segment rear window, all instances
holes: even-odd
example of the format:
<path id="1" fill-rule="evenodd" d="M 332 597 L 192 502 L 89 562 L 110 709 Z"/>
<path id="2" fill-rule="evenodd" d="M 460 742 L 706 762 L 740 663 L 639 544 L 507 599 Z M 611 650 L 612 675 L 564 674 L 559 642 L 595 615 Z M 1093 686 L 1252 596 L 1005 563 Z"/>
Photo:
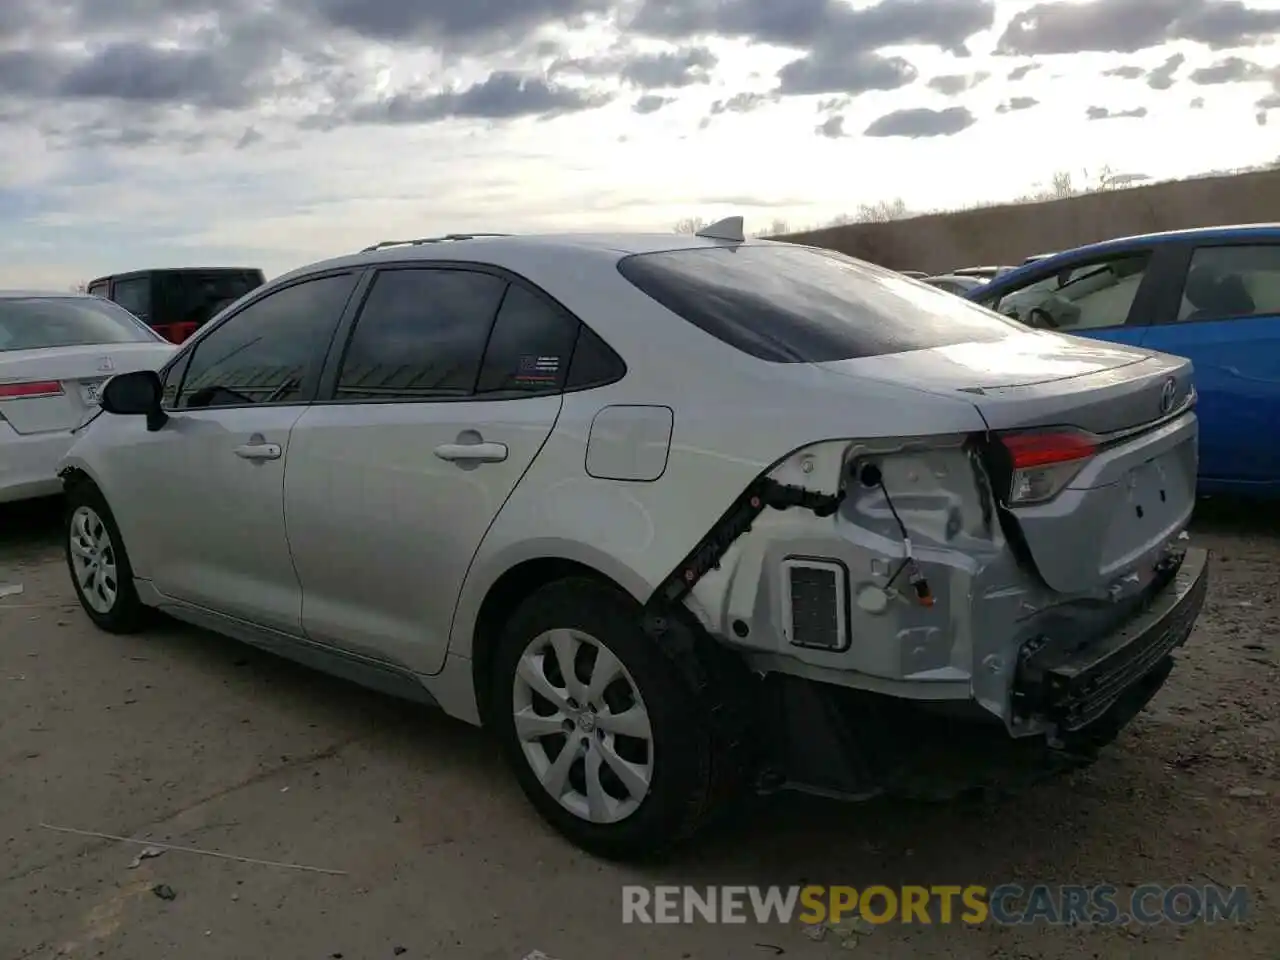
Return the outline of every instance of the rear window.
<path id="1" fill-rule="evenodd" d="M 821 362 L 873 356 L 973 342 L 991 342 L 1024 328 L 949 293 L 831 251 L 781 244 L 747 244 L 630 255 L 618 263 L 623 276 L 647 295 L 711 335 L 755 357 L 772 362 Z"/>
<path id="2" fill-rule="evenodd" d="M 260 270 L 239 271 L 200 271 L 158 272 L 155 277 L 157 307 L 152 318 L 153 322 L 169 324 L 192 324 L 202 326 L 223 309 L 245 294 L 263 284 L 264 276 Z"/>
<path id="3" fill-rule="evenodd" d="M 9 351 L 72 346 L 137 342 L 157 342 L 159 338 L 128 311 L 110 301 L 87 298 L 56 297 L 0 299 L 0 351 Z"/>

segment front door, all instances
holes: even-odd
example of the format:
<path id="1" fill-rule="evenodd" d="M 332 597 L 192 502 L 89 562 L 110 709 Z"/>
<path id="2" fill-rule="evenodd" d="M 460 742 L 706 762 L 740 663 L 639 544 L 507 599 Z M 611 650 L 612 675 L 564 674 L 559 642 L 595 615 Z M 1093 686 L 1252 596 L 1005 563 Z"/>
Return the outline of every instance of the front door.
<path id="1" fill-rule="evenodd" d="M 579 323 L 532 289 L 497 274 L 470 269 L 418 268 L 383 269 L 376 277 L 355 326 L 331 392 L 305 413 L 293 431 L 284 493 L 288 532 L 303 593 L 303 622 L 308 638 L 426 674 L 437 673 L 444 662 L 457 597 L 471 562 L 494 519 L 545 442 L 559 415 L 564 380 Z"/>
<path id="2" fill-rule="evenodd" d="M 306 281 L 266 294 L 227 319 L 187 348 L 166 376 L 165 403 L 171 418 L 160 430 L 143 435 L 130 449 L 135 525 L 142 529 L 139 569 L 163 595 L 282 632 L 300 635 L 301 594 L 285 531 L 284 479 L 292 429 L 316 391 L 321 367 L 355 279 L 353 274 L 339 274 Z"/>
<path id="3" fill-rule="evenodd" d="M 1280 243 L 1202 245 L 1191 251 L 1181 298 L 1145 332 L 1144 347 L 1190 358 L 1194 365 L 1200 424 L 1200 474 L 1205 484 L 1243 491 L 1263 486 L 1280 490 L 1280 443 L 1274 442 L 1280 425 Z"/>

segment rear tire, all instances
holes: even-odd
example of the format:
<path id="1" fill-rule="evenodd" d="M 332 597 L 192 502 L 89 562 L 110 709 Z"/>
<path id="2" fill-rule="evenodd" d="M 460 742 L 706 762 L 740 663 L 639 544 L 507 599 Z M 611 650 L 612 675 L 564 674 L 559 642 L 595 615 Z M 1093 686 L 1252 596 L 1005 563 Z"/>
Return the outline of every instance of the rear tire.
<path id="1" fill-rule="evenodd" d="M 672 661 L 642 629 L 638 604 L 612 586 L 587 578 L 572 578 L 546 585 L 524 601 L 506 624 L 495 651 L 489 720 L 527 798 L 550 825 L 583 850 L 611 859 L 632 860 L 656 857 L 697 831 L 712 810 L 713 786 L 712 740 L 702 703 Z"/>
<path id="2" fill-rule="evenodd" d="M 135 587 L 132 569 L 117 525 L 104 497 L 92 482 L 85 480 L 73 485 L 67 492 L 66 520 L 64 526 L 64 551 L 72 583 L 83 610 L 99 629 L 116 634 L 136 633 L 147 625 L 149 610 L 139 600 Z"/>

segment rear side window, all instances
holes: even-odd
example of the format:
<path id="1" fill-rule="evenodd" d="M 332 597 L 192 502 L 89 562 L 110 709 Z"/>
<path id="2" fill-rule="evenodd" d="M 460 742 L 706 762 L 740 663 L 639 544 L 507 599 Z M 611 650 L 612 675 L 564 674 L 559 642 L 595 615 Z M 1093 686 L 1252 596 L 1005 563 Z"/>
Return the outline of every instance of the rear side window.
<path id="1" fill-rule="evenodd" d="M 1211 320 L 1280 314 L 1280 244 L 1201 247 L 1194 251 L 1186 279 L 1178 317 L 1179 321 Z"/>
<path id="2" fill-rule="evenodd" d="M 708 333 L 750 355 L 772 362 L 819 362 L 874 356 L 976 341 L 990 343 L 1022 328 L 968 301 L 834 252 L 784 244 L 744 244 L 631 255 L 621 260 L 618 269 L 625 278 L 656 301 Z"/>
<path id="3" fill-rule="evenodd" d="M 508 281 L 485 272 L 451 269 L 399 269 L 379 272 L 359 315 L 340 370 L 336 391 L 337 400 L 416 399 L 470 394 L 475 386 L 493 321 L 503 297 Z"/>
<path id="4" fill-rule="evenodd" d="M 116 281 L 111 299 L 141 319 L 148 320 L 151 314 L 151 278 L 143 276 Z"/>
<path id="5" fill-rule="evenodd" d="M 107 298 L 109 293 L 109 284 L 106 280 L 90 285 L 87 291 L 90 295 Z"/>
<path id="6" fill-rule="evenodd" d="M 564 388 L 580 324 L 576 319 L 524 287 L 514 283 L 508 285 L 492 329 L 476 388 L 477 394 L 516 393 L 521 395 L 559 392 Z"/>
<path id="7" fill-rule="evenodd" d="M 33 349 L 140 342 L 156 342 L 160 339 L 149 329 L 120 307 L 108 301 L 76 297 L 0 298 L 0 352 Z"/>

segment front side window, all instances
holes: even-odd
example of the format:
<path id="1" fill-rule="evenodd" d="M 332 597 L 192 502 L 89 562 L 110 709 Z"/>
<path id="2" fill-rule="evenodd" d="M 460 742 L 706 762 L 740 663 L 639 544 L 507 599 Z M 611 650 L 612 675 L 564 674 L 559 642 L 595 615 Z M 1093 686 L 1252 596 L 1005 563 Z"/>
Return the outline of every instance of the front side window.
<path id="1" fill-rule="evenodd" d="M 335 398 L 340 401 L 422 399 L 471 395 L 475 387 L 491 329 L 508 284 L 502 277 L 471 270 L 434 268 L 388 269 L 377 275 L 355 325 L 339 374 Z"/>
<path id="2" fill-rule="evenodd" d="M 139 277 L 116 281 L 111 299 L 139 318 L 146 320 L 150 318 L 151 312 L 151 282 L 149 277 Z"/>
<path id="3" fill-rule="evenodd" d="M 1280 244 L 1262 244 L 1250 246 L 1199 247 L 1192 255 L 1178 316 L 1179 321 L 1211 320 L 1280 314 Z"/>
<path id="4" fill-rule="evenodd" d="M 308 280 L 277 290 L 248 305 L 199 339 L 193 350 L 178 397 L 177 408 L 262 404 L 307 403 L 314 395 L 320 370 L 347 301 L 356 283 L 355 274 L 339 274 Z"/>
<path id="5" fill-rule="evenodd" d="M 1136 254 L 1075 264 L 1001 295 L 991 306 L 994 310 L 1034 328 L 1074 332 L 1120 326 L 1126 323 L 1151 259 L 1149 250 Z"/>
<path id="6" fill-rule="evenodd" d="M 618 264 L 619 273 L 648 296 L 709 334 L 749 354 L 771 362 L 819 362 L 865 357 L 972 342 L 992 342 L 1006 337 L 1021 328 L 966 300 L 835 252 L 787 244 L 746 244 L 730 246 L 702 247 L 625 256 Z"/>
<path id="7" fill-rule="evenodd" d="M 84 297 L 24 297 L 0 299 L 0 352 L 7 351 L 106 344 L 156 342 L 160 339 L 136 318 L 112 302 Z"/>

